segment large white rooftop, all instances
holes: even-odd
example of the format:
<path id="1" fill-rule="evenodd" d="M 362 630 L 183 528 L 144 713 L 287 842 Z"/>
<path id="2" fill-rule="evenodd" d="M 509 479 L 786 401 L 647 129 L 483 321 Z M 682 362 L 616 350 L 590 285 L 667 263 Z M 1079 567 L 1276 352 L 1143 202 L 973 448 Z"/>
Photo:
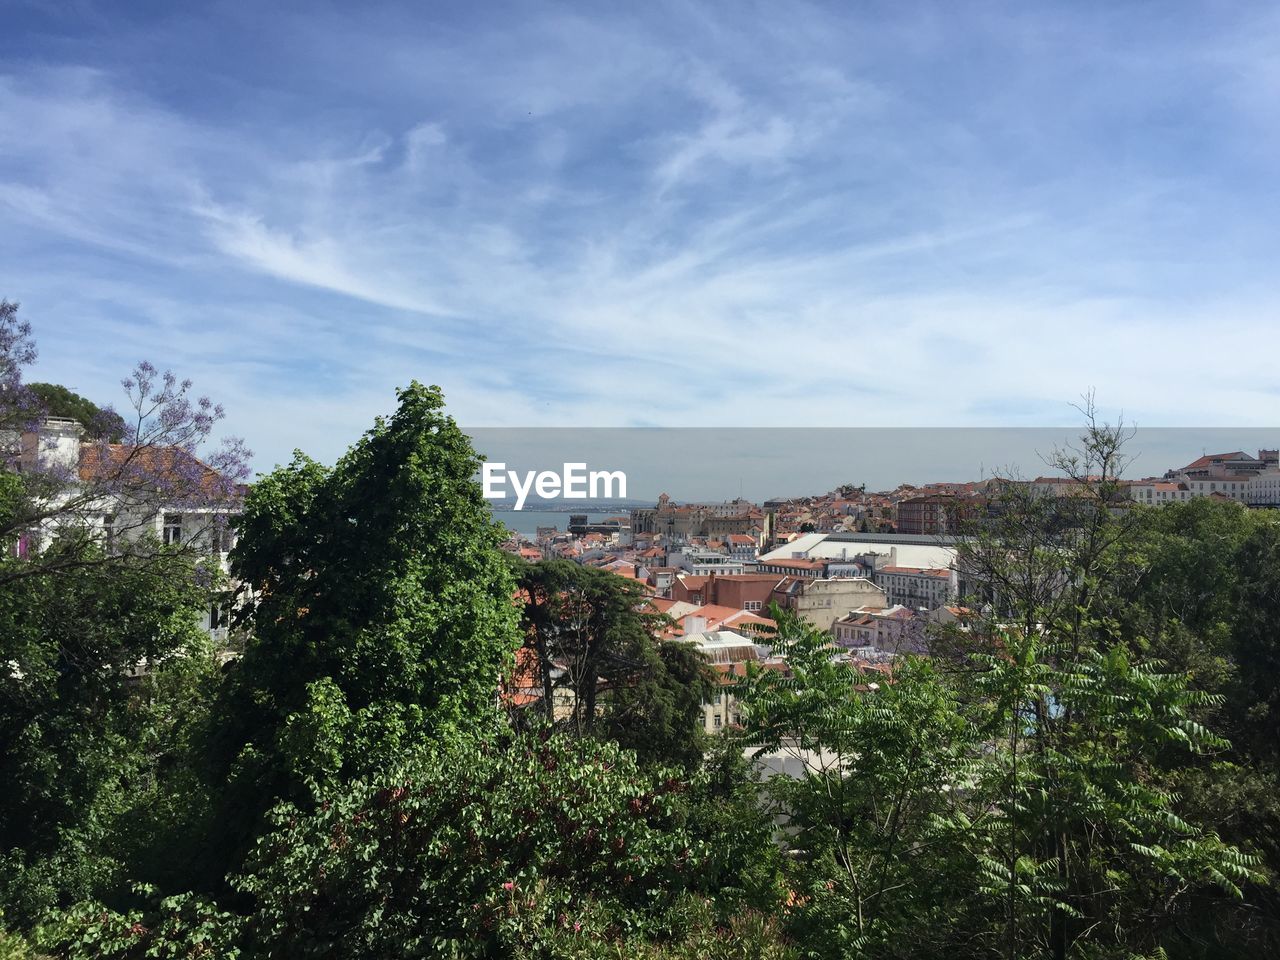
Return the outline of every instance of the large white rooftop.
<path id="1" fill-rule="evenodd" d="M 947 568 L 953 565 L 956 557 L 956 548 L 942 543 L 920 542 L 905 543 L 902 537 L 882 540 L 836 538 L 826 533 L 808 533 L 760 557 L 759 562 L 794 558 L 798 554 L 809 559 L 852 559 L 870 553 L 883 557 L 879 564 L 888 564 L 891 553 L 895 551 L 893 563 L 899 566 L 930 568 Z"/>

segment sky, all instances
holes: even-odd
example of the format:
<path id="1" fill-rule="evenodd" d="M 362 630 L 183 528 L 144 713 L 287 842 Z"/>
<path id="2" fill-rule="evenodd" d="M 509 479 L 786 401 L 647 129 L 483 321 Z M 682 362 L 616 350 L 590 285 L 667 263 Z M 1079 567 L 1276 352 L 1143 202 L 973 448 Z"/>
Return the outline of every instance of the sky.
<path id="1" fill-rule="evenodd" d="M 1072 403 L 1092 388 L 1102 411 L 1144 426 L 1263 427 L 1280 424 L 1280 112 L 1280 8 L 1271 3 L 386 3 L 0 3 L 0 297 L 20 301 L 42 351 L 30 378 L 61 382 L 102 403 L 120 398 L 119 380 L 142 357 L 174 370 L 227 408 L 226 431 L 244 436 L 263 470 L 300 448 L 323 461 L 335 458 L 412 379 L 439 385 L 464 427 L 1056 426 L 1078 422 Z"/>

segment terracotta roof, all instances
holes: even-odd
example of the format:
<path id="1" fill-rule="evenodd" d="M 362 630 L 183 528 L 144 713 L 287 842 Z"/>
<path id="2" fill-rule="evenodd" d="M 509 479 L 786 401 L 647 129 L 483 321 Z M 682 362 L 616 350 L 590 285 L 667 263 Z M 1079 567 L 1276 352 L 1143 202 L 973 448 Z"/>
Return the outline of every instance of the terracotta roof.
<path id="1" fill-rule="evenodd" d="M 937 578 L 950 576 L 950 571 L 942 568 L 925 568 L 891 565 L 877 568 L 876 574 L 894 574 L 933 577 Z"/>
<path id="2" fill-rule="evenodd" d="M 537 652 L 527 647 L 522 647 L 516 650 L 515 662 L 510 677 L 502 683 L 500 695 L 504 703 L 510 706 L 522 707 L 541 699 L 541 676 Z"/>
<path id="3" fill-rule="evenodd" d="M 176 446 L 152 447 L 134 447 L 122 444 L 88 443 L 80 448 L 79 474 L 82 481 L 117 483 L 124 487 L 141 482 L 153 485 L 155 481 L 174 485 L 174 495 L 229 496 L 243 493 L 243 487 L 231 483 L 188 451 Z"/>
<path id="4" fill-rule="evenodd" d="M 1233 451 L 1233 452 L 1209 455 L 1204 455 L 1186 466 L 1184 470 L 1198 469 L 1208 467 L 1217 462 L 1228 461 L 1253 460 L 1249 455 L 1242 451 Z"/>

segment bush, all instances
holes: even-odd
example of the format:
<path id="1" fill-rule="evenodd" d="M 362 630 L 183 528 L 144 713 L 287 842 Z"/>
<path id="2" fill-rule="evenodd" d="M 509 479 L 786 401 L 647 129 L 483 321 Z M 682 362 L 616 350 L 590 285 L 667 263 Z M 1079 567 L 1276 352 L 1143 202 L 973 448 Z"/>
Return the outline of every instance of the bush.
<path id="1" fill-rule="evenodd" d="M 248 931 L 252 955 L 403 957 L 454 951 L 465 953 L 531 949 L 553 932 L 587 934 L 606 942 L 636 935 L 670 937 L 673 909 L 707 852 L 681 825 L 688 782 L 670 771 L 640 769 L 631 754 L 613 745 L 534 734 L 508 742 L 463 740 L 410 761 L 394 776 L 356 782 L 323 799 L 314 814 L 284 804 L 272 813 L 273 830 L 258 843 L 237 886 L 258 900 Z"/>

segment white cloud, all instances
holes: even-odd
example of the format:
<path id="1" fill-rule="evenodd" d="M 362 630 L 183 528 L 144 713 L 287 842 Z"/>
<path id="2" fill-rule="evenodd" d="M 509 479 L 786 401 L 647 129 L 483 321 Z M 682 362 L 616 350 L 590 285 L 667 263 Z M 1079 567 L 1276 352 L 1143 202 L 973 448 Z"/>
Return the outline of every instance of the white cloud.
<path id="1" fill-rule="evenodd" d="M 363 67 L 351 75 L 348 107 L 280 117 L 291 137 L 240 117 L 142 96 L 126 70 L 42 69 L 0 80 L 0 295 L 23 299 L 41 334 L 45 374 L 110 394 L 124 364 L 149 353 L 190 373 L 228 404 L 233 423 L 271 463 L 298 443 L 331 457 L 392 402 L 392 389 L 413 378 L 442 384 L 460 421 L 476 424 L 884 425 L 1071 421 L 1069 402 L 1093 385 L 1103 403 L 1151 423 L 1264 423 L 1274 417 L 1277 288 L 1271 272 L 1275 199 L 1222 185 L 1241 160 L 1229 136 L 1190 164 L 1165 154 L 1186 131 L 1141 122 L 1168 78 L 1167 58 L 1130 59 L 1131 45 L 1092 23 L 1086 31 L 1098 47 L 1073 52 L 1040 22 L 980 23 L 969 41 L 990 56 L 1018 47 L 993 69 L 963 45 L 948 58 L 946 24 L 900 25 L 893 51 L 864 41 L 872 27 L 820 9 L 726 25 L 690 13 L 620 23 L 532 14 L 522 35 L 482 28 L 439 39 L 352 22 L 344 36 Z M 298 40 L 324 48 L 338 31 L 328 13 Z M 1093 63 L 1124 64 L 1124 87 L 1087 73 Z M 1219 118 L 1243 141 L 1256 117 L 1244 111 Z M 1206 53 L 1188 85 L 1230 69 Z M 1044 65 L 1029 62 L 1017 44 L 1032 44 Z"/>

